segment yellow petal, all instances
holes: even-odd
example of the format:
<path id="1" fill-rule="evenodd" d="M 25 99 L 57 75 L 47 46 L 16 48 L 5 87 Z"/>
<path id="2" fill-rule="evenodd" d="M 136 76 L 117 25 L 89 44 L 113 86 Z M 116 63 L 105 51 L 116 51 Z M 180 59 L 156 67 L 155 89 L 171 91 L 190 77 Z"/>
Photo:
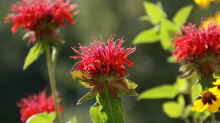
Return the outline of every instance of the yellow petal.
<path id="1" fill-rule="evenodd" d="M 209 92 L 213 93 L 214 94 L 218 92 L 219 90 L 216 86 L 215 87 L 209 88 Z"/>
<path id="2" fill-rule="evenodd" d="M 211 112 L 217 112 L 219 108 L 219 104 L 215 103 L 216 104 L 212 103 L 214 104 L 208 105 L 208 110 Z"/>
<path id="3" fill-rule="evenodd" d="M 202 23 L 200 27 L 203 28 L 208 28 L 210 24 L 217 23 L 217 21 L 214 17 L 210 17 L 206 19 L 202 22 Z"/>
<path id="4" fill-rule="evenodd" d="M 213 85 L 220 85 L 220 79 L 217 79 L 214 83 L 213 81 Z"/>
<path id="5" fill-rule="evenodd" d="M 205 7 L 209 6 L 209 5 L 212 0 L 194 0 L 196 4 L 197 4 L 201 7 Z"/>
<path id="6" fill-rule="evenodd" d="M 209 91 L 213 93 L 217 98 L 220 98 L 220 89 L 216 86 L 214 87 L 209 89 Z"/>
<path id="7" fill-rule="evenodd" d="M 208 106 L 209 105 L 204 105 L 201 99 L 197 100 L 195 100 L 194 103 L 192 110 L 194 111 L 201 112 L 205 110 Z"/>

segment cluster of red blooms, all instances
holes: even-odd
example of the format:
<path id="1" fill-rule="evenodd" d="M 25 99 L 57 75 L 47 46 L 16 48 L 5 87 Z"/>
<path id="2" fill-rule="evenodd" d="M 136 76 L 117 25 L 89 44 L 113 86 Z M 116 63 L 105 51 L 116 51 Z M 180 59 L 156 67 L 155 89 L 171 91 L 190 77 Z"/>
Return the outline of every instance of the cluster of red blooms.
<path id="1" fill-rule="evenodd" d="M 126 65 L 130 67 L 134 64 L 132 61 L 128 60 L 128 56 L 134 52 L 136 48 L 123 48 L 122 45 L 124 41 L 123 39 L 118 39 L 116 43 L 114 39 L 112 39 L 107 41 L 107 43 L 104 43 L 100 41 L 94 41 L 88 46 L 80 46 L 79 50 L 72 48 L 79 56 L 72 56 L 72 58 L 81 60 L 77 62 L 74 68 L 76 70 L 78 70 L 90 75 L 114 75 L 122 77 L 127 75 Z"/>
<path id="2" fill-rule="evenodd" d="M 21 108 L 20 111 L 21 117 L 21 121 L 26 123 L 27 119 L 36 114 L 47 112 L 48 113 L 55 112 L 54 103 L 55 102 L 52 96 L 48 97 L 47 96 L 45 91 L 43 91 L 37 95 L 33 95 L 26 98 L 21 99 L 20 103 L 18 105 L 19 108 Z M 58 111 L 61 112 L 63 111 L 63 108 L 60 104 Z"/>
<path id="3" fill-rule="evenodd" d="M 23 28 L 28 31 L 33 31 L 35 36 L 31 41 L 35 41 L 37 37 L 41 35 L 44 33 L 50 33 L 54 31 L 59 27 L 63 26 L 65 24 L 65 20 L 72 24 L 76 23 L 76 22 L 73 17 L 76 14 L 72 11 L 75 10 L 78 5 L 74 4 L 70 4 L 70 0 L 21 0 L 19 3 L 12 5 L 11 10 L 15 13 L 9 14 L 6 18 L 6 22 L 14 24 L 13 25 L 11 29 L 13 33 L 17 32 L 18 28 Z"/>
<path id="4" fill-rule="evenodd" d="M 187 60 L 192 61 L 201 57 L 205 56 L 209 54 L 220 55 L 220 27 L 216 25 L 212 24 L 205 28 L 199 28 L 199 29 L 194 25 L 189 25 L 183 28 L 183 33 L 179 38 L 175 39 L 175 51 L 172 53 L 177 57 L 177 61 L 181 62 L 182 61 Z"/>

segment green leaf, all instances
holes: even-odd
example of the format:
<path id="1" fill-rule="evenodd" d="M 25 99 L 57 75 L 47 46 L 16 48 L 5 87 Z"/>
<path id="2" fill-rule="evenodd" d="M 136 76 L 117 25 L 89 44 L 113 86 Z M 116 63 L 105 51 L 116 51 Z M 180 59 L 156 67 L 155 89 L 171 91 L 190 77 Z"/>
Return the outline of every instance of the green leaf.
<path id="1" fill-rule="evenodd" d="M 185 105 L 185 100 L 183 95 L 178 96 L 178 100 L 177 98 L 178 104 L 180 104 L 183 108 Z"/>
<path id="2" fill-rule="evenodd" d="M 190 5 L 191 6 L 187 6 L 180 9 L 175 15 L 173 19 L 173 21 L 177 26 L 182 27 L 184 25 L 188 18 L 190 14 L 193 7 Z"/>
<path id="3" fill-rule="evenodd" d="M 178 78 L 176 81 L 175 86 L 176 86 L 176 90 L 181 93 L 184 93 L 187 89 L 187 85 L 188 87 L 187 82 L 187 80 L 186 79 L 182 79 Z"/>
<path id="4" fill-rule="evenodd" d="M 170 63 L 177 63 L 176 56 L 173 56 L 173 55 L 169 57 L 168 56 L 167 61 Z"/>
<path id="5" fill-rule="evenodd" d="M 153 43 L 159 41 L 160 37 L 158 28 L 152 28 L 148 30 L 146 30 L 138 34 L 135 38 L 133 42 L 134 44 L 149 43 Z"/>
<path id="6" fill-rule="evenodd" d="M 92 122 L 93 123 L 106 123 L 108 118 L 107 119 L 107 114 L 105 112 L 101 112 L 103 108 L 100 104 L 97 104 L 91 107 L 89 113 L 90 111 L 90 115 Z"/>
<path id="7" fill-rule="evenodd" d="M 45 112 L 46 113 L 42 113 L 34 115 L 27 120 L 26 123 L 53 123 L 53 121 L 54 121 L 56 117 L 56 113 L 55 112 L 51 113 L 49 113 L 49 114 Z"/>
<path id="8" fill-rule="evenodd" d="M 134 82 L 130 80 L 126 79 L 124 81 L 127 87 L 127 88 L 132 90 L 137 88 L 139 86 Z"/>
<path id="9" fill-rule="evenodd" d="M 124 79 L 124 81 L 127 87 L 127 89 L 121 92 L 125 92 L 126 95 L 131 96 L 138 96 L 138 94 L 135 90 L 138 86 L 136 83 L 130 80 L 126 79 Z"/>
<path id="10" fill-rule="evenodd" d="M 37 42 L 29 51 L 28 55 L 26 56 L 23 68 L 23 70 L 27 70 L 25 69 L 29 67 L 29 65 L 30 65 L 35 61 L 37 60 L 39 56 L 43 54 L 44 50 L 43 48 L 43 44 L 39 42 Z"/>
<path id="11" fill-rule="evenodd" d="M 109 90 L 104 90 L 104 91 L 101 95 L 97 95 L 96 102 L 95 106 L 92 106 L 90 109 L 90 114 L 93 123 L 124 123 L 123 113 L 122 106 L 120 98 L 119 98 L 115 96 L 111 96 L 111 94 L 107 91 Z"/>
<path id="12" fill-rule="evenodd" d="M 193 100 L 194 101 L 197 97 L 201 95 L 202 91 L 202 87 L 200 83 L 196 83 L 198 84 L 194 84 L 192 87 L 192 91 L 191 96 Z"/>
<path id="13" fill-rule="evenodd" d="M 178 30 L 178 28 L 174 25 L 176 24 L 174 24 L 170 21 L 166 19 L 163 19 L 161 22 L 160 34 L 161 44 L 164 49 L 167 50 L 171 51 L 173 49 L 172 44 L 173 44 L 172 41 L 173 43 L 172 39 L 175 35 L 175 34 Z"/>
<path id="14" fill-rule="evenodd" d="M 144 4 L 145 10 L 150 19 L 153 24 L 157 24 L 162 20 L 160 19 L 166 18 L 166 15 L 163 11 L 159 6 L 154 4 L 150 2 L 144 2 Z"/>
<path id="15" fill-rule="evenodd" d="M 171 85 L 163 85 L 161 86 L 160 86 L 147 90 L 140 94 L 139 99 L 157 99 L 166 98 L 170 99 L 174 98 L 177 94 L 177 91 L 175 86 Z"/>
<path id="16" fill-rule="evenodd" d="M 83 97 L 82 97 L 77 101 L 77 105 L 81 104 L 94 98 L 95 98 L 95 97 L 97 93 L 92 91 L 87 92 Z"/>
<path id="17" fill-rule="evenodd" d="M 170 101 L 163 104 L 163 111 L 171 118 L 179 118 L 181 115 L 184 107 L 180 104 L 172 101 Z"/>

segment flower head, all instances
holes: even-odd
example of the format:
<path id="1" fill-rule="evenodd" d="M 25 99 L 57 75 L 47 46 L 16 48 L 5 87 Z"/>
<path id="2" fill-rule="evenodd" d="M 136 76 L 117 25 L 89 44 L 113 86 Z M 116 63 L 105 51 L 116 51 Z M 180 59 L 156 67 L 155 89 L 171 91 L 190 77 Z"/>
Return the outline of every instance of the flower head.
<path id="1" fill-rule="evenodd" d="M 198 29 L 194 26 L 196 25 L 189 25 L 183 28 L 183 34 L 175 40 L 175 51 L 172 53 L 177 57 L 177 61 L 182 61 L 187 60 L 192 61 L 207 55 L 219 55 L 220 53 L 220 27 L 216 25 L 212 24 L 211 24 L 206 28 L 202 28 Z"/>
<path id="2" fill-rule="evenodd" d="M 72 24 L 76 23 L 74 18 L 73 20 L 73 16 L 75 16 L 75 13 L 73 12 L 77 6 L 77 5 L 72 4 L 71 5 L 69 0 L 19 0 L 21 1 L 17 3 L 13 5 L 12 4 L 11 10 L 14 12 L 6 17 L 6 22 L 14 24 L 13 25 L 11 29 L 12 32 L 15 33 L 17 32 L 18 28 L 23 28 L 28 31 L 32 31 L 35 33 L 35 37 L 31 39 L 33 39 L 33 40 L 42 36 L 53 33 L 56 29 L 64 25 L 65 24 L 65 20 L 70 23 Z"/>
<path id="3" fill-rule="evenodd" d="M 73 49 L 79 56 L 75 56 L 71 57 L 73 58 L 81 60 L 74 66 L 74 70 L 78 70 L 90 75 L 114 75 L 118 77 L 122 77 L 127 75 L 127 71 L 126 66 L 132 67 L 134 63 L 132 61 L 128 60 L 128 56 L 134 52 L 136 48 L 123 48 L 122 45 L 124 41 L 123 39 L 119 39 L 116 43 L 113 38 L 106 43 L 104 43 L 100 41 L 94 41 L 88 46 L 80 46 L 79 50 Z"/>
<path id="4" fill-rule="evenodd" d="M 138 86 L 135 83 L 128 80 L 126 78 L 128 74 L 126 67 L 126 66 L 130 67 L 134 65 L 134 63 L 128 59 L 128 56 L 133 53 L 134 53 L 135 49 L 136 48 L 123 48 L 122 45 L 124 41 L 123 39 L 117 39 L 119 40 L 111 39 L 104 43 L 100 41 L 94 41 L 88 46 L 80 46 L 79 50 L 72 48 L 78 55 L 79 56 L 72 56 L 72 58 L 80 60 L 74 65 L 72 75 L 74 78 L 78 78 L 82 80 L 81 84 L 86 87 L 91 89 L 91 91 L 96 93 L 97 92 L 101 93 L 107 88 L 110 92 L 112 95 L 117 96 L 118 92 L 129 93 L 133 93 L 135 88 Z"/>
<path id="5" fill-rule="evenodd" d="M 173 55 L 177 57 L 177 61 L 183 64 L 184 65 L 190 64 L 194 67 L 192 68 L 187 69 L 191 71 L 195 70 L 194 68 L 207 77 L 211 77 L 212 79 L 212 75 L 214 72 L 218 72 L 218 66 L 220 55 L 220 27 L 216 24 L 209 24 L 207 28 L 198 28 L 194 25 L 189 25 L 183 28 L 183 34 L 179 35 L 180 36 L 175 39 L 175 49 L 173 53 Z"/>
<path id="6" fill-rule="evenodd" d="M 217 112 L 220 106 L 220 99 L 218 94 L 220 93 L 216 93 L 212 88 L 210 89 L 209 90 L 205 92 L 194 101 L 194 104 L 192 109 L 193 111 L 202 112 L 206 110 L 206 109 L 211 112 Z"/>
<path id="7" fill-rule="evenodd" d="M 21 119 L 22 123 L 23 122 L 27 121 L 27 119 L 36 114 L 41 113 L 47 112 L 48 113 L 55 112 L 54 104 L 54 100 L 52 96 L 47 96 L 45 91 L 40 92 L 38 95 L 32 95 L 26 98 L 21 99 L 21 101 L 17 104 L 20 109 Z M 60 104 L 58 111 L 61 112 L 63 111 L 63 109 L 61 105 Z"/>

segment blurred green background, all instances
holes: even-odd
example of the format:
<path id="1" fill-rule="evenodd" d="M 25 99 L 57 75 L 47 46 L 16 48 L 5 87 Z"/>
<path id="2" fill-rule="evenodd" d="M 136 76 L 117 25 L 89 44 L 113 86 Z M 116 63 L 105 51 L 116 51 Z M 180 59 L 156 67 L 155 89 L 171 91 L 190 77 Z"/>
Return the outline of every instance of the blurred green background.
<path id="1" fill-rule="evenodd" d="M 75 61 L 68 57 L 76 54 L 69 47 L 76 47 L 80 44 L 87 44 L 92 40 L 104 40 L 113 37 L 122 37 L 127 39 L 125 45 L 133 47 L 132 41 L 137 34 L 143 30 L 152 26 L 149 22 L 140 21 L 140 17 L 146 14 L 143 5 L 144 0 L 76 0 L 73 2 L 80 3 L 79 9 L 80 13 L 77 17 L 77 25 L 68 25 L 61 30 L 62 36 L 66 41 L 66 44 L 62 46 L 59 59 L 57 66 L 57 83 L 65 108 L 65 119 L 70 119 L 75 115 L 80 123 L 90 123 L 89 114 L 88 115 L 89 106 L 93 104 L 94 100 L 78 106 L 75 105 L 76 101 L 88 90 L 80 86 L 78 82 L 71 79 L 70 72 Z M 0 51 L 1 55 L 0 60 L 0 98 L 0 123 L 19 123 L 19 109 L 15 106 L 19 99 L 30 94 L 36 93 L 45 88 L 49 90 L 47 71 L 45 63 L 45 57 L 43 56 L 36 62 L 32 65 L 26 71 L 22 71 L 22 67 L 24 60 L 29 48 L 22 39 L 23 32 L 12 34 L 10 31 L 10 25 L 6 24 L 3 24 L 3 18 L 9 12 L 9 8 L 12 3 L 16 2 L 16 0 L 0 0 L 0 41 L 1 39 Z M 129 78 L 139 84 L 137 91 L 140 92 L 155 86 L 166 83 L 173 83 L 178 73 L 178 65 L 167 63 L 166 58 L 171 55 L 162 49 L 159 43 L 153 44 L 143 44 L 135 46 L 137 50 L 136 53 L 130 58 L 136 63 L 135 67 L 129 69 L 130 73 Z M 123 97 L 123 101 L 125 109 L 126 123 L 172 123 L 176 122 L 181 123 L 181 120 L 168 118 L 162 111 L 161 105 L 164 100 L 145 100 L 139 101 L 134 97 Z M 192 0 L 161 0 L 163 6 L 169 18 L 172 18 L 173 14 L 180 8 L 186 5 L 194 4 Z M 208 9 L 201 9 L 195 5 L 193 11 L 190 17 L 189 21 L 193 23 L 199 23 L 206 16 L 214 14 L 219 8 L 217 4 Z M 159 2 L 155 0 L 151 0 L 151 2 Z"/>

